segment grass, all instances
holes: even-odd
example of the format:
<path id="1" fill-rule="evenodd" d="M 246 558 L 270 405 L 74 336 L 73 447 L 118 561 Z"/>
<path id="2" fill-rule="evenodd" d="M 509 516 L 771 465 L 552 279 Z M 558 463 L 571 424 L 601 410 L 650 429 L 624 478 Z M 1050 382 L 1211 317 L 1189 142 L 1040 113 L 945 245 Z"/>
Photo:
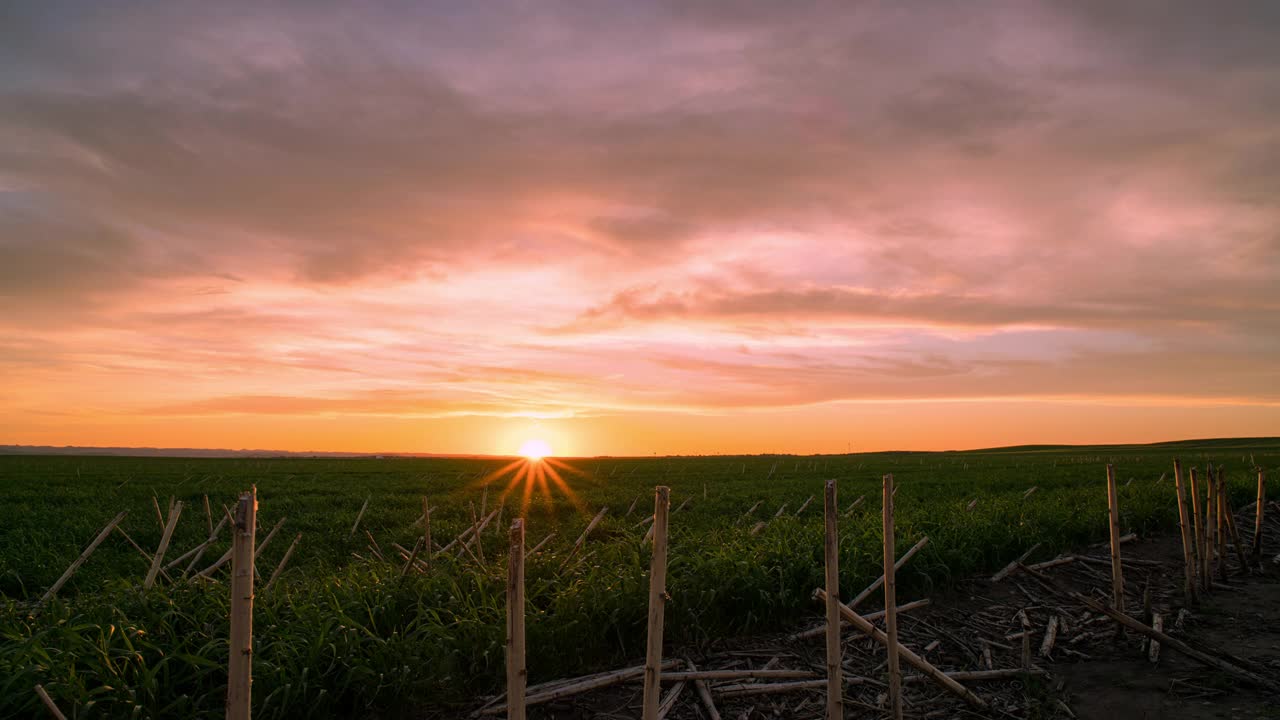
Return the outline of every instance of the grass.
<path id="1" fill-rule="evenodd" d="M 471 524 L 470 504 L 481 505 L 486 477 L 506 463 L 495 459 L 206 459 L 0 456 L 0 493 L 10 502 L 0 531 L 0 718 L 30 717 L 39 711 L 33 685 L 41 682 L 64 710 L 78 717 L 220 717 L 225 696 L 229 600 L 224 569 L 217 584 L 166 583 L 141 591 L 148 563 L 118 535 L 110 536 L 51 604 L 36 612 L 31 605 L 118 510 L 130 511 L 122 526 L 143 548 L 155 549 L 162 533 L 151 499 L 166 507 L 170 496 L 187 503 L 167 557 L 177 557 L 208 535 L 202 496 L 208 495 L 216 514 L 252 483 L 258 486 L 260 535 L 285 516 L 286 524 L 259 561 L 268 576 L 298 531 L 304 539 L 276 588 L 255 603 L 254 717 L 400 716 L 429 707 L 446 707 L 500 687 L 503 678 L 505 526 L 484 534 L 485 564 L 447 555 L 429 573 L 400 577 L 400 564 L 369 560 L 368 538 L 348 534 L 363 501 L 373 497 L 361 522 L 384 548 L 414 545 L 423 494 L 433 503 L 433 539 L 443 545 Z M 851 596 L 880 574 L 880 475 L 892 472 L 897 480 L 897 542 L 903 551 L 924 534 L 932 543 L 899 573 L 901 600 L 936 594 L 958 578 L 1000 567 L 1038 541 L 1043 545 L 1035 559 L 1106 537 L 1105 463 L 1117 465 L 1123 526 L 1145 534 L 1177 527 L 1171 461 L 1224 464 L 1235 504 L 1248 503 L 1256 486 L 1250 463 L 1277 470 L 1280 440 L 1255 439 L 1147 446 L 1010 448 L 974 453 L 893 453 L 824 457 L 763 456 L 576 460 L 562 474 L 575 499 L 554 486 L 534 492 L 526 512 L 530 547 L 553 531 L 557 538 L 527 565 L 529 669 L 534 682 L 613 665 L 643 654 L 649 552 L 637 523 L 652 511 L 653 485 L 670 485 L 673 507 L 690 503 L 672 517 L 667 642 L 692 645 L 727 635 L 792 628 L 818 613 L 809 596 L 822 582 L 822 480 L 837 477 L 842 507 L 867 496 L 841 526 L 841 594 Z M 567 550 L 602 504 L 611 508 L 581 554 L 561 570 Z M 488 485 L 486 507 L 494 508 L 511 478 L 510 473 Z M 505 497 L 503 526 L 520 511 L 520 489 Z M 756 536 L 749 532 L 756 520 L 771 518 L 784 502 L 789 510 Z M 230 545 L 226 531 L 200 565 L 209 565 Z M 798 518 L 793 513 L 812 494 L 817 498 Z M 756 501 L 764 501 L 751 519 L 741 517 Z"/>

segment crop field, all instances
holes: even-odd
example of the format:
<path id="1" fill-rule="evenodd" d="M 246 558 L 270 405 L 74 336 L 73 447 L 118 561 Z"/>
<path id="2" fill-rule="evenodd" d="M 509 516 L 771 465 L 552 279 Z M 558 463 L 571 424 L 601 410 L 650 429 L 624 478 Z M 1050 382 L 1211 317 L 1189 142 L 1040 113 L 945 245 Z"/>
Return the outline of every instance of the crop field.
<path id="1" fill-rule="evenodd" d="M 529 666 L 531 682 L 615 666 L 644 654 L 649 549 L 644 540 L 655 484 L 671 487 L 668 645 L 696 645 L 729 636 L 797 628 L 820 613 L 810 596 L 823 582 L 822 486 L 829 477 L 840 482 L 842 595 L 858 592 L 881 573 L 880 477 L 892 472 L 897 484 L 897 544 L 903 550 L 927 534 L 931 543 L 899 573 L 899 598 L 942 597 L 952 580 L 1000 567 L 1038 542 L 1037 559 L 1107 538 L 1105 464 L 1116 465 L 1123 529 L 1145 535 L 1177 528 L 1172 463 L 1224 466 L 1235 506 L 1252 500 L 1255 464 L 1274 474 L 1280 466 L 1280 440 L 1264 439 L 1080 448 L 1027 448 L 961 453 L 893 453 L 806 457 L 782 456 L 548 460 L 538 464 L 495 458 L 225 459 L 0 456 L 0 496 L 7 500 L 0 545 L 0 718 L 31 717 L 38 712 L 37 682 L 74 717 L 221 717 L 226 693 L 229 599 L 227 566 L 196 582 L 191 576 L 214 563 L 231 545 L 225 529 L 184 581 L 185 561 L 149 590 L 142 590 L 149 563 L 120 533 L 114 531 L 49 603 L 37 601 L 117 512 L 129 511 L 120 527 L 144 550 L 154 553 L 163 533 L 156 509 L 167 510 L 171 498 L 184 504 L 165 563 L 202 543 L 241 490 L 257 485 L 260 542 L 282 520 L 280 532 L 262 552 L 254 624 L 254 717 L 391 717 L 448 707 L 503 686 L 506 530 L 512 517 L 525 516 L 529 549 L 553 536 L 527 563 Z M 435 554 L 429 571 L 407 573 L 393 543 L 410 549 L 422 535 L 422 498 L 430 503 Z M 497 508 L 499 514 L 469 551 L 438 550 Z M 299 532 L 298 548 L 270 593 L 262 588 Z M 579 551 L 570 550 L 597 511 L 608 509 Z"/>

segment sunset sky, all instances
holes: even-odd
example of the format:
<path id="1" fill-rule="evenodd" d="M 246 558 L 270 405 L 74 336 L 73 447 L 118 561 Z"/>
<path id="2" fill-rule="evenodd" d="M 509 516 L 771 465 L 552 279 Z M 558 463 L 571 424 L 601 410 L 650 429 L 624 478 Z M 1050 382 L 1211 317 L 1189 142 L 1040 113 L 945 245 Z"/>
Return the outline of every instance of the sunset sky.
<path id="1" fill-rule="evenodd" d="M 483 3 L 3 3 L 0 7 L 0 443 L 255 448 L 298 450 L 512 453 L 534 436 L 560 454 L 819 452 L 963 448 L 1034 442 L 1129 442 L 1280 433 L 1280 2 L 937 2 L 933 3 L 643 2 Z"/>

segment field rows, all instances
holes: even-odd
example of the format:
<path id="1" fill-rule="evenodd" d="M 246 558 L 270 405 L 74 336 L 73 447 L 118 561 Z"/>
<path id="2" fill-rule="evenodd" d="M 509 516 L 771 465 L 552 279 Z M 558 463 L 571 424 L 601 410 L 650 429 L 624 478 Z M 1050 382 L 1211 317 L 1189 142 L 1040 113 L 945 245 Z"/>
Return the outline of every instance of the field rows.
<path id="1" fill-rule="evenodd" d="M 555 534 L 527 568 L 529 670 L 533 682 L 616 663 L 643 653 L 648 556 L 642 521 L 651 510 L 653 485 L 672 487 L 672 515 L 667 635 L 670 643 L 696 644 L 726 635 L 792 627 L 818 611 L 809 595 L 822 581 L 821 483 L 837 477 L 843 508 L 866 496 L 842 521 L 841 588 L 856 593 L 880 573 L 879 476 L 893 472 L 897 481 L 897 542 L 903 550 L 926 534 L 932 541 L 900 574 L 900 601 L 938 595 L 955 578 L 999 567 L 1039 541 L 1042 556 L 1106 538 L 1105 463 L 1117 464 L 1123 526 L 1140 534 L 1177 527 L 1171 470 L 1175 453 L 1187 464 L 1223 464 L 1237 506 L 1248 502 L 1254 487 L 1253 462 L 1275 471 L 1280 449 L 1273 440 L 1237 445 L 1024 450 L 999 453 L 885 454 L 826 457 L 591 459 L 572 461 L 529 493 L 507 461 L 474 459 L 223 459 L 0 457 L 0 481 L 10 512 L 0 536 L 0 717 L 27 717 L 37 708 L 32 686 L 41 682 L 65 709 L 76 707 L 79 717 L 220 716 L 225 692 L 228 602 L 225 569 L 214 584 L 166 583 L 142 592 L 148 562 L 120 536 L 112 535 L 50 604 L 34 613 L 32 604 L 117 511 L 130 511 L 121 527 L 150 552 L 162 535 L 154 504 L 167 507 L 170 497 L 185 502 L 168 557 L 175 557 L 204 541 L 209 529 L 202 502 L 207 494 L 217 520 L 239 491 L 257 484 L 261 537 L 282 518 L 285 525 L 259 560 L 265 578 L 298 532 L 304 536 L 278 586 L 256 601 L 254 673 L 255 717 L 385 713 L 458 702 L 502 683 L 505 525 L 517 514 L 527 517 L 529 547 Z M 441 546 L 470 526 L 472 515 L 502 506 L 502 518 L 483 534 L 484 562 L 444 553 L 429 573 L 400 575 L 403 563 L 373 560 L 365 532 L 349 533 L 364 500 L 370 501 L 360 524 L 389 556 L 392 543 L 413 547 L 424 495 L 432 506 L 432 538 Z M 570 547 L 597 510 L 609 509 L 578 557 L 564 562 Z M 201 564 L 210 565 L 230 544 L 225 531 Z"/>

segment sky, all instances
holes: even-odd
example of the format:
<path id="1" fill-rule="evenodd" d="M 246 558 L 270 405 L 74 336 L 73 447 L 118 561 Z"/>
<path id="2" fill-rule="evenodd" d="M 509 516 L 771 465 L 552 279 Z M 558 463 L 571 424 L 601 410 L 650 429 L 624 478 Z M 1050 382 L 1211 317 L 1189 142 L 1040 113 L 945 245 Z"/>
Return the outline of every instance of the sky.
<path id="1" fill-rule="evenodd" d="M 1269 2 L 648 2 L 233 3 L 7 2 L 0 4 L 0 443 L 511 454 L 535 437 L 561 455 L 816 452 L 965 448 L 1030 443 L 1146 442 L 1187 438 L 1280 434 L 1280 41 L 1280 4 Z"/>

